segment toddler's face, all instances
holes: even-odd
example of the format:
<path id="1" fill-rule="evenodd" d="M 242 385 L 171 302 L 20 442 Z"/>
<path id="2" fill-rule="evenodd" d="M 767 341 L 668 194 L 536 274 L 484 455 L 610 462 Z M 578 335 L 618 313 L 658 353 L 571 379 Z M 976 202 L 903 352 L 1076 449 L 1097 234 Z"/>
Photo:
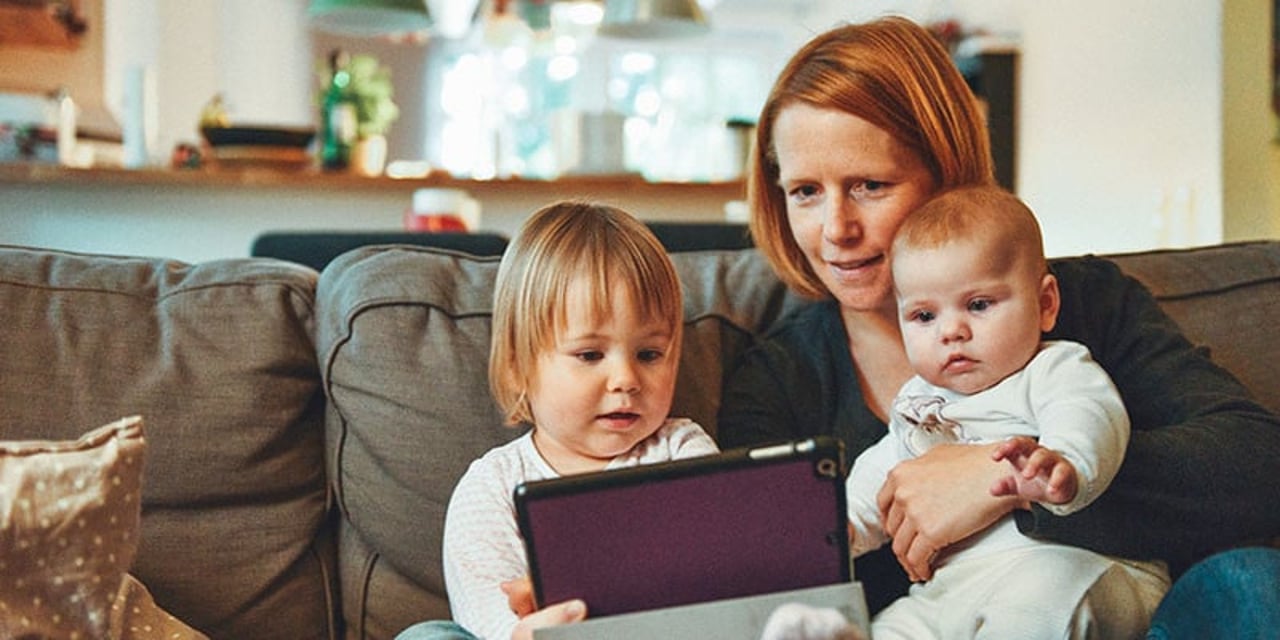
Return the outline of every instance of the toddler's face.
<path id="1" fill-rule="evenodd" d="M 679 357 L 666 323 L 657 318 L 643 318 L 625 294 L 612 295 L 606 316 L 596 318 L 584 278 L 569 289 L 564 325 L 557 330 L 554 346 L 540 354 L 528 394 L 534 420 L 534 442 L 543 457 L 561 474 L 602 469 L 612 458 L 627 451 L 654 433 L 668 416 L 673 397 Z"/>
<path id="2" fill-rule="evenodd" d="M 1051 276 L 1043 276 L 1019 261 L 993 259 L 995 248 L 976 240 L 956 240 L 937 248 L 913 248 L 898 250 L 893 258 L 893 275 L 898 294 L 900 324 L 908 357 L 916 373 L 932 384 L 968 395 L 990 387 L 1025 366 L 1038 350 L 1042 332 L 1053 327 L 1056 311 L 1056 286 Z"/>

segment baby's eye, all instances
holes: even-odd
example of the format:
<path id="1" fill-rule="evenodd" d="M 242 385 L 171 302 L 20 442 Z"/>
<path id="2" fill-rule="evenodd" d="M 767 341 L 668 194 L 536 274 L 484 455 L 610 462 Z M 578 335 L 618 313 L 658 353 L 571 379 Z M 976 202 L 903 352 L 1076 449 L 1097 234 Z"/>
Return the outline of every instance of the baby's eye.
<path id="1" fill-rule="evenodd" d="M 599 351 L 589 350 L 576 352 L 575 356 L 579 359 L 585 362 L 593 362 L 601 360 L 603 357 L 603 353 Z"/>
<path id="2" fill-rule="evenodd" d="M 909 320 L 920 323 L 928 323 L 936 319 L 936 315 L 930 311 L 919 310 L 914 312 L 909 315 Z"/>
<path id="3" fill-rule="evenodd" d="M 661 359 L 664 355 L 663 351 L 656 349 L 643 349 L 637 354 L 637 358 L 642 362 L 653 362 Z"/>
<path id="4" fill-rule="evenodd" d="M 995 303 L 991 300 L 987 299 L 977 299 L 970 301 L 968 306 L 970 311 L 981 312 L 990 308 Z"/>

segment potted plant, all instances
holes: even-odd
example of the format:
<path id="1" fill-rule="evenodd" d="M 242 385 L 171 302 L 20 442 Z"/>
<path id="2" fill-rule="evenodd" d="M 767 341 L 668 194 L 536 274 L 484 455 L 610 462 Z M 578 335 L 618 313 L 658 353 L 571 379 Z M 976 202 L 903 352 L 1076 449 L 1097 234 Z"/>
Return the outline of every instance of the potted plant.
<path id="1" fill-rule="evenodd" d="M 373 176 L 380 175 L 385 164 L 387 149 L 386 133 L 399 115 L 399 109 L 392 98 L 394 92 L 390 69 L 380 64 L 374 55 L 358 54 L 348 58 L 334 53 L 328 67 L 322 75 L 322 88 L 320 99 L 326 110 L 334 103 L 346 104 L 354 114 L 355 129 L 350 151 L 350 168 L 357 173 Z M 324 113 L 321 117 L 332 118 L 332 114 Z"/>

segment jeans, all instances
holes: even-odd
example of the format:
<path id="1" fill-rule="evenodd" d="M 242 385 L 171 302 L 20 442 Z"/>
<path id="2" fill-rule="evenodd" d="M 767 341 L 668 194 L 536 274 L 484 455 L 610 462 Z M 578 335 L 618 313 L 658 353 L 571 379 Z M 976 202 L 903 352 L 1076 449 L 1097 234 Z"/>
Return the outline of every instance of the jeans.
<path id="1" fill-rule="evenodd" d="M 1261 547 L 1249 547 L 1218 553 L 1195 564 L 1174 583 L 1154 614 L 1147 640 L 1203 640 L 1217 638 L 1237 640 L 1263 640 L 1275 637 L 1280 628 L 1280 549 Z"/>
<path id="2" fill-rule="evenodd" d="M 400 632 L 394 640 L 477 640 L 475 636 L 459 625 L 451 621 L 434 620 L 413 625 Z"/>

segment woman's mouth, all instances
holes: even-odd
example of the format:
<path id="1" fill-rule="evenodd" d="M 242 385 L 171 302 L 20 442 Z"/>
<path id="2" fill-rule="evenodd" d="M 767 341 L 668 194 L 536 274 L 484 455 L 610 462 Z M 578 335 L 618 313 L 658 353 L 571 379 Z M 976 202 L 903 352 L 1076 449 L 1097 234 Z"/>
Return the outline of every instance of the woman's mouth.
<path id="1" fill-rule="evenodd" d="M 844 277 L 856 276 L 872 267 L 877 266 L 884 261 L 884 254 L 880 254 L 873 257 L 861 260 L 827 261 L 829 268 L 839 276 Z"/>

